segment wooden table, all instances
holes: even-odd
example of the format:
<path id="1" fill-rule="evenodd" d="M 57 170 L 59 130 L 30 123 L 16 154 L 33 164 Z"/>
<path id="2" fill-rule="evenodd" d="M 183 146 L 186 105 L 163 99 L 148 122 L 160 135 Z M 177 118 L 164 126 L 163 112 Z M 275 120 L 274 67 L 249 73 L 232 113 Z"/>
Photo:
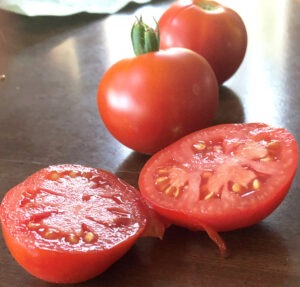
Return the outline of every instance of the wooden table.
<path id="1" fill-rule="evenodd" d="M 133 55 L 129 39 L 130 29 L 136 15 L 158 18 L 171 1 L 156 1 L 144 6 L 132 5 L 112 16 L 83 14 L 65 17 L 39 17 L 31 18 L 0 11 L 0 74 L 5 74 L 5 81 L 0 81 L 0 199 L 12 187 L 34 172 L 50 164 L 67 163 L 76 163 L 108 169 L 137 187 L 138 173 L 148 157 L 131 151 L 113 139 L 101 122 L 96 105 L 96 96 L 99 80 L 108 67 L 117 60 Z M 222 234 L 232 254 L 227 260 L 220 257 L 217 249 L 204 232 L 193 232 L 177 227 L 172 227 L 167 230 L 164 240 L 141 238 L 125 256 L 99 277 L 76 286 L 130 286 L 159 287 L 208 286 L 300 286 L 300 177 L 298 172 L 288 195 L 280 207 L 264 221 L 250 228 Z M 222 2 L 239 12 L 246 24 L 249 38 L 248 50 L 244 61 L 237 73 L 220 88 L 220 109 L 217 122 L 264 122 L 289 129 L 300 143 L 300 2 L 296 0 L 230 0 Z M 0 287 L 53 286 L 29 275 L 11 258 L 1 235 L 0 244 Z"/>

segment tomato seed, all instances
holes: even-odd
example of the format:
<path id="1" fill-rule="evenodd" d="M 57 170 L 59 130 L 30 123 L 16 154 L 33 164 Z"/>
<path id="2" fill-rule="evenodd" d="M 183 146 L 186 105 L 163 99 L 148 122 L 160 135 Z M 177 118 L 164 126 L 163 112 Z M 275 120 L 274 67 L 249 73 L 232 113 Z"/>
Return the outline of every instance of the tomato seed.
<path id="1" fill-rule="evenodd" d="M 95 238 L 95 236 L 93 232 L 87 232 L 84 236 L 84 241 L 88 243 L 91 243 Z"/>
<path id="2" fill-rule="evenodd" d="M 178 187 L 176 187 L 176 189 L 173 193 L 174 197 L 176 198 L 180 195 L 180 191 Z"/>
<path id="3" fill-rule="evenodd" d="M 156 178 L 155 183 L 156 184 L 157 184 L 167 181 L 169 178 L 167 176 L 164 176 Z"/>
<path id="4" fill-rule="evenodd" d="M 75 178 L 77 175 L 78 174 L 74 171 L 70 171 L 69 175 L 71 178 Z"/>
<path id="5" fill-rule="evenodd" d="M 168 171 L 170 170 L 163 168 L 159 168 L 161 169 L 158 169 L 156 173 L 158 174 L 156 175 L 164 175 L 168 174 Z"/>
<path id="6" fill-rule="evenodd" d="M 67 239 L 69 243 L 70 242 L 72 244 L 77 244 L 79 241 L 79 237 L 78 236 L 74 234 L 70 234 Z"/>
<path id="7" fill-rule="evenodd" d="M 171 195 L 174 191 L 174 189 L 176 189 L 174 186 L 170 185 L 164 190 L 164 193 L 167 195 Z"/>
<path id="8" fill-rule="evenodd" d="M 50 175 L 50 179 L 55 181 L 59 179 L 60 175 L 58 173 L 54 172 L 53 171 Z"/>
<path id="9" fill-rule="evenodd" d="M 199 142 L 194 144 L 193 143 L 193 147 L 198 151 L 201 151 L 205 149 L 206 147 L 205 143 L 203 142 Z"/>
<path id="10" fill-rule="evenodd" d="M 256 190 L 258 190 L 260 187 L 260 181 L 258 179 L 254 179 L 253 184 L 252 182 L 252 187 Z"/>
<path id="11" fill-rule="evenodd" d="M 56 230 L 50 229 L 46 230 L 45 229 L 44 235 L 43 233 L 44 238 L 49 239 L 57 239 L 59 236 L 59 234 Z"/>
<path id="12" fill-rule="evenodd" d="M 266 156 L 266 157 L 260 159 L 260 161 L 267 162 L 269 162 L 273 160 L 274 159 L 270 156 Z"/>
<path id="13" fill-rule="evenodd" d="M 167 177 L 167 180 L 161 181 L 155 181 L 155 183 L 157 187 L 159 190 L 164 192 L 170 185 L 169 179 Z"/>
<path id="14" fill-rule="evenodd" d="M 233 183 L 231 188 L 233 192 L 239 193 L 240 191 L 241 193 L 242 187 L 241 185 L 237 183 Z"/>
<path id="15" fill-rule="evenodd" d="M 214 192 L 211 192 L 207 194 L 204 198 L 204 200 L 207 200 L 213 197 L 214 196 Z"/>
<path id="16" fill-rule="evenodd" d="M 33 222 L 29 222 L 27 225 L 28 228 L 32 230 L 36 230 L 39 229 L 40 225 L 40 223 Z"/>

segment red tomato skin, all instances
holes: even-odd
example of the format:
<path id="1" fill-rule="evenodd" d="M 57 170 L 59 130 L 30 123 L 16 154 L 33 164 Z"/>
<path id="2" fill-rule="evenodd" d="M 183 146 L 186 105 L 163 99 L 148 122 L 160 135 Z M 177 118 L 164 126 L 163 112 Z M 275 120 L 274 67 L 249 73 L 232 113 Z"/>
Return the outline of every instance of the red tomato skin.
<path id="1" fill-rule="evenodd" d="M 140 197 L 139 192 L 129 185 L 108 172 L 76 165 L 60 165 L 43 169 L 30 176 L 23 182 L 14 187 L 7 193 L 2 201 L 0 208 L 0 216 L 3 235 L 8 248 L 16 261 L 29 273 L 36 277 L 45 281 L 56 283 L 77 283 L 85 281 L 98 276 L 108 268 L 128 251 L 140 236 L 142 236 L 147 224 L 147 218 L 148 210 Z M 94 173 L 96 171 L 100 174 L 104 174 L 105 179 L 116 184 L 116 188 L 122 186 L 124 193 L 129 192 L 132 196 L 137 198 L 133 201 L 135 213 L 133 217 L 139 217 L 137 224 L 140 228 L 134 233 L 128 233 L 128 235 L 121 236 L 126 239 L 117 242 L 111 246 L 100 243 L 102 247 L 99 248 L 97 244 L 84 246 L 68 245 L 64 242 L 57 240 L 49 240 L 41 239 L 26 229 L 27 221 L 20 219 L 14 214 L 19 212 L 18 207 L 23 197 L 24 192 L 33 188 L 39 187 L 41 182 L 48 176 L 50 171 L 57 170 L 61 171 L 62 169 L 68 172 L 73 171 L 78 172 L 82 170 Z M 85 189 L 88 190 L 88 184 Z M 102 237 L 102 233 L 98 236 Z"/>
<path id="2" fill-rule="evenodd" d="M 121 60 L 112 66 L 104 75 L 100 82 L 97 96 L 99 112 L 103 121 L 107 128 L 114 137 L 126 146 L 136 151 L 147 154 L 152 154 L 183 136 L 195 130 L 209 126 L 212 122 L 218 108 L 218 85 L 213 71 L 205 59 L 192 51 L 182 48 L 174 48 L 163 51 L 151 52 L 134 58 Z"/>
<path id="3" fill-rule="evenodd" d="M 139 234 L 122 243 L 115 249 L 98 252 L 97 251 L 84 254 L 75 252 L 67 254 L 60 252 L 54 252 L 37 248 L 29 249 L 21 242 L 10 233 L 9 229 L 5 224 L 2 228 L 3 235 L 7 246 L 15 260 L 30 274 L 42 280 L 49 282 L 66 284 L 84 282 L 101 274 L 126 253 L 134 244 L 138 238 Z"/>
<path id="4" fill-rule="evenodd" d="M 241 64 L 245 56 L 247 47 L 247 33 L 245 25 L 240 16 L 233 10 L 214 1 L 198 0 L 180 0 L 173 3 L 164 13 L 159 20 L 158 24 L 160 29 L 160 49 L 166 49 L 172 47 L 184 47 L 192 50 L 205 57 L 212 67 L 216 75 L 219 84 L 223 83 L 231 77 L 237 70 Z M 206 3 L 213 3 L 217 8 L 214 10 L 205 10 L 199 6 Z"/>
<path id="5" fill-rule="evenodd" d="M 298 166 L 298 146 L 294 137 L 287 131 L 283 129 L 279 129 L 277 138 L 281 138 L 285 143 L 286 147 L 289 151 L 288 157 L 291 162 L 284 175 L 285 179 L 280 181 L 278 185 L 266 187 L 266 190 L 273 190 L 266 196 L 262 195 L 262 200 L 258 200 L 252 197 L 254 204 L 250 204 L 251 197 L 249 197 L 249 204 L 247 204 L 246 197 L 240 201 L 236 201 L 236 205 L 232 207 L 228 203 L 228 208 L 222 204 L 222 200 L 210 203 L 209 200 L 203 203 L 208 207 L 205 212 L 200 212 L 201 202 L 198 209 L 193 211 L 193 206 L 182 203 L 179 204 L 177 200 L 171 199 L 166 200 L 164 194 L 155 192 L 154 176 L 156 168 L 164 168 L 166 161 L 184 162 L 183 165 L 187 166 L 191 163 L 184 161 L 184 154 L 188 148 L 187 143 L 192 143 L 199 139 L 208 139 L 213 133 L 217 138 L 221 133 L 221 136 L 235 132 L 239 133 L 238 129 L 243 130 L 241 134 L 249 133 L 251 130 L 268 129 L 268 125 L 257 123 L 250 123 L 248 124 L 226 124 L 210 127 L 204 130 L 198 131 L 186 136 L 155 154 L 147 161 L 141 171 L 139 179 L 139 184 L 140 190 L 143 196 L 154 209 L 172 223 L 181 226 L 194 230 L 205 230 L 204 226 L 208 226 L 212 229 L 219 232 L 233 230 L 250 226 L 262 220 L 272 213 L 280 204 L 287 195 Z M 239 208 L 242 202 L 246 203 L 244 208 Z M 284 151 L 281 157 L 285 158 Z"/>

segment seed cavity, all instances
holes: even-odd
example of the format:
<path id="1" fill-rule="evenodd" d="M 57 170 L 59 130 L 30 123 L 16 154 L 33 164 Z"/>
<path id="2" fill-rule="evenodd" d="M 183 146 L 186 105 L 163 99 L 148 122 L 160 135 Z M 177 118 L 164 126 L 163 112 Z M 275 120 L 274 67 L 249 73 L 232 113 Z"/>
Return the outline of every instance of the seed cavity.
<path id="1" fill-rule="evenodd" d="M 156 178 L 154 178 L 154 182 L 158 190 L 158 191 L 162 192 L 166 195 L 174 198 L 178 198 L 184 191 L 188 184 L 186 171 L 182 168 L 173 166 L 168 166 L 170 167 L 159 168 L 156 172 Z"/>

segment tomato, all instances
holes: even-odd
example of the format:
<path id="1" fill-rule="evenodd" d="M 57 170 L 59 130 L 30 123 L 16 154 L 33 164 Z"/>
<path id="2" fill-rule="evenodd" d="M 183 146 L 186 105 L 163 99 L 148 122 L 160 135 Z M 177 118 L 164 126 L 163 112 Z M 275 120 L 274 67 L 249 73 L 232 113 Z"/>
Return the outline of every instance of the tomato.
<path id="1" fill-rule="evenodd" d="M 173 48 L 168 50 L 146 53 L 136 57 L 119 61 L 109 68 L 100 81 L 98 92 L 98 106 L 100 114 L 104 123 L 113 136 L 129 148 L 142 153 L 151 154 L 159 150 L 183 136 L 195 130 L 209 126 L 215 116 L 218 104 L 218 85 L 213 71 L 205 59 L 194 52 L 183 48 Z"/>
<path id="2" fill-rule="evenodd" d="M 0 213 L 3 234 L 8 247 L 12 255 L 21 266 L 33 275 L 46 281 L 60 283 L 73 283 L 87 280 L 98 275 L 123 255 L 148 228 L 149 212 L 138 191 L 128 184 L 106 171 L 78 165 L 57 165 L 40 170 L 10 190 L 5 196 L 1 204 Z"/>
<path id="3" fill-rule="evenodd" d="M 298 163 L 298 148 L 295 138 L 286 130 L 282 128 L 276 128 L 260 123 L 248 123 L 246 124 L 226 124 L 214 126 L 198 131 L 186 136 L 152 156 L 141 170 L 139 181 L 139 187 L 143 196 L 156 211 L 168 219 L 172 223 L 195 230 L 206 230 L 213 239 L 219 244 L 223 244 L 216 232 L 232 230 L 249 226 L 259 222 L 267 216 L 281 203 L 288 191 L 296 171 Z"/>
<path id="4" fill-rule="evenodd" d="M 219 84 L 221 84 L 231 77 L 237 70 L 244 58 L 247 46 L 247 33 L 245 25 L 240 16 L 233 10 L 214 1 L 200 0 L 180 0 L 173 3 L 163 14 L 158 22 L 161 36 L 160 47 L 164 49 L 172 47 L 185 47 L 194 51 L 200 54 L 206 58 L 215 72 Z"/>

